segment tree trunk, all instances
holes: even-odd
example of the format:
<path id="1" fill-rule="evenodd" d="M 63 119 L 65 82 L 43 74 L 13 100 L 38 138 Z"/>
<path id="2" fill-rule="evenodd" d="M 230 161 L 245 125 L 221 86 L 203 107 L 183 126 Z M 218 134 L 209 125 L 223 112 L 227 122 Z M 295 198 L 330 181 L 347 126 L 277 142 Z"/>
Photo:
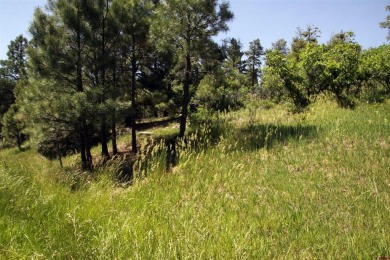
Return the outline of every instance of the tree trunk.
<path id="1" fill-rule="evenodd" d="M 60 144 L 61 143 L 57 142 L 57 147 L 56 145 L 58 158 L 60 165 L 60 167 L 63 168 L 62 155 L 60 149 Z M 58 135 L 57 138 L 58 140 Z"/>
<path id="2" fill-rule="evenodd" d="M 89 166 L 87 162 L 87 159 L 85 151 L 86 151 L 85 146 L 85 140 L 84 127 L 81 127 L 83 128 L 79 130 L 79 134 L 80 148 L 80 153 L 82 164 L 82 168 L 85 169 L 89 169 Z"/>
<path id="3" fill-rule="evenodd" d="M 257 75 L 256 70 L 255 72 L 255 67 L 253 64 L 252 71 L 252 86 L 255 86 L 256 85 Z"/>
<path id="4" fill-rule="evenodd" d="M 93 165 L 92 162 L 91 148 L 90 143 L 89 128 L 87 124 L 86 119 L 84 122 L 85 136 L 84 134 L 85 144 L 85 153 L 87 161 L 88 169 L 91 170 L 92 170 Z"/>
<path id="5" fill-rule="evenodd" d="M 132 65 L 131 86 L 131 105 L 132 113 L 131 118 L 132 138 L 132 151 L 135 155 L 137 152 L 137 147 L 136 128 L 136 116 L 137 112 L 136 107 L 136 96 L 135 98 L 136 92 L 136 74 L 137 70 L 136 66 L 136 62 L 134 41 L 133 40 L 132 59 L 131 63 Z"/>
<path id="6" fill-rule="evenodd" d="M 112 117 L 111 130 L 112 138 L 111 136 L 113 154 L 114 156 L 118 154 L 117 144 L 117 140 L 116 121 L 116 109 L 114 108 L 112 112 Z M 117 84 L 117 79 L 116 75 L 117 63 L 115 59 L 112 72 L 113 78 L 112 77 L 113 81 L 114 92 L 116 92 Z"/>
<path id="7" fill-rule="evenodd" d="M 104 159 L 108 159 L 110 155 L 109 154 L 108 146 L 107 141 L 108 141 L 107 134 L 107 126 L 106 121 L 104 115 L 102 119 L 101 129 L 101 133 L 102 151 L 102 156 Z"/>
<path id="8" fill-rule="evenodd" d="M 101 71 L 102 101 L 103 103 L 106 99 L 106 70 L 107 66 L 106 62 L 106 18 L 107 17 L 103 16 L 102 25 L 102 31 L 101 54 L 102 58 Z M 107 131 L 108 131 L 106 119 L 106 114 L 104 111 L 101 117 L 102 122 L 101 123 L 101 130 L 102 156 L 104 160 L 108 159 L 110 157 L 107 143 L 108 141 L 108 136 Z M 106 10 L 108 10 L 108 1 L 106 1 Z"/>
<path id="9" fill-rule="evenodd" d="M 79 131 L 80 149 L 80 153 L 82 164 L 82 168 L 88 170 L 92 170 L 92 158 L 90 148 L 89 140 L 88 127 L 84 115 L 82 115 L 79 121 L 81 126 L 81 128 Z"/>
<path id="10" fill-rule="evenodd" d="M 191 64 L 191 58 L 189 54 L 187 54 L 186 57 L 186 64 L 184 81 L 183 88 L 183 93 L 182 110 L 180 122 L 180 132 L 179 137 L 182 138 L 184 137 L 186 129 L 186 125 L 188 113 L 188 107 L 190 99 L 189 90 L 190 84 Z"/>
<path id="11" fill-rule="evenodd" d="M 112 136 L 111 141 L 112 139 L 112 146 L 113 154 L 114 156 L 118 154 L 117 144 L 117 140 L 116 123 L 116 113 L 115 109 L 114 109 L 112 117 L 112 123 L 111 128 Z"/>
<path id="12" fill-rule="evenodd" d="M 17 145 L 19 150 L 23 149 L 21 147 L 22 140 L 21 135 L 21 134 L 18 134 L 17 137 Z"/>
<path id="13" fill-rule="evenodd" d="M 82 128 L 79 134 L 80 138 L 80 154 L 82 162 L 82 168 L 84 169 L 91 170 L 92 168 L 92 157 L 90 151 L 88 129 L 86 121 L 85 111 L 82 111 L 81 116 L 79 121 L 80 121 Z M 78 92 L 83 92 L 82 72 L 81 57 L 81 36 L 79 32 L 77 35 L 77 45 L 78 49 L 77 54 L 77 88 Z"/>

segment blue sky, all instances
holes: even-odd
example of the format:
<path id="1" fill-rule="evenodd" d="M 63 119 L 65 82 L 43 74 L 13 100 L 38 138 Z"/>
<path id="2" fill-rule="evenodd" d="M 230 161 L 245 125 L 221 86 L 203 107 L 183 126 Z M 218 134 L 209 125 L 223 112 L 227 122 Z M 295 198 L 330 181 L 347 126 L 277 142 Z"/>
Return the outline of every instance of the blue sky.
<path id="1" fill-rule="evenodd" d="M 252 40 L 259 38 L 264 48 L 269 48 L 272 42 L 282 38 L 290 42 L 295 33 L 297 27 L 304 28 L 308 25 L 315 25 L 322 31 L 320 42 L 327 42 L 333 34 L 337 33 L 341 30 L 347 31 L 351 30 L 355 32 L 357 41 L 365 48 L 376 47 L 386 42 L 386 38 L 388 31 L 379 27 L 379 23 L 389 14 L 385 10 L 385 5 L 390 4 L 390 0 L 229 0 L 231 8 L 235 16 L 234 20 L 229 23 L 230 31 L 217 37 L 218 41 L 224 38 L 233 37 L 240 39 L 246 49 Z M 28 28 L 32 19 L 34 8 L 45 5 L 46 0 L 0 0 L 0 59 L 6 59 L 7 45 L 20 34 L 29 37 Z"/>
<path id="2" fill-rule="evenodd" d="M 386 38 L 388 31 L 379 27 L 379 22 L 384 21 L 387 14 L 385 7 L 390 1 L 376 0 L 231 0 L 230 3 L 235 16 L 234 20 L 230 25 L 230 30 L 225 36 L 239 38 L 246 48 L 249 42 L 257 38 L 259 38 L 264 47 L 269 48 L 272 42 L 274 42 L 282 37 L 290 43 L 295 34 L 297 27 L 306 28 L 307 24 L 317 26 L 321 31 L 320 43 L 324 43 L 328 41 L 332 35 L 341 31 L 353 31 L 356 35 L 356 40 L 365 48 L 376 47 L 386 42 Z"/>

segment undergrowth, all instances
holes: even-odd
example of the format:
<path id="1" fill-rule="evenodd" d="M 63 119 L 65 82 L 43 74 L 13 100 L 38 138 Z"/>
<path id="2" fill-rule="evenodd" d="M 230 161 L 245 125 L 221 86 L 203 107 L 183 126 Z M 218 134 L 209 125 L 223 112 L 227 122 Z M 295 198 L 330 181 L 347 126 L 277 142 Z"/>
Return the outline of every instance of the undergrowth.
<path id="1" fill-rule="evenodd" d="M 170 161 L 165 134 L 175 137 L 175 130 L 171 127 L 153 130 L 155 145 L 143 138 L 140 160 L 129 166 L 134 174 L 131 185 L 121 185 L 113 174 L 125 169 L 115 161 L 92 174 L 73 172 L 77 157 L 64 158 L 65 169 L 60 168 L 57 162 L 47 161 L 32 150 L 20 152 L 14 149 L 0 150 L 0 258 L 7 259 L 137 259 L 198 258 L 241 259 L 282 258 L 369 259 L 390 255 L 390 107 L 390 103 L 358 106 L 355 110 L 340 109 L 333 102 L 322 100 L 311 106 L 305 113 L 293 114 L 278 106 L 270 109 L 250 109 L 219 115 L 217 119 L 191 133 L 186 139 L 175 143 L 175 162 Z M 129 136 L 124 136 L 118 142 L 128 142 Z"/>

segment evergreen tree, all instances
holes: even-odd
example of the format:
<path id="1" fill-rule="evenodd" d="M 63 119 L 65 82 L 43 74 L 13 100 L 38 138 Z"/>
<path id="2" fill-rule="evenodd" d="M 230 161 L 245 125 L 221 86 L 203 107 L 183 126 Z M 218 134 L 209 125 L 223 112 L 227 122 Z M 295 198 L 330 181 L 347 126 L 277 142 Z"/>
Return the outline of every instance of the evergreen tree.
<path id="1" fill-rule="evenodd" d="M 246 62 L 248 67 L 248 71 L 251 81 L 251 86 L 253 86 L 257 85 L 260 72 L 260 68 L 262 63 L 261 58 L 264 54 L 263 46 L 261 44 L 259 38 L 251 42 L 250 43 L 249 49 L 245 53 L 247 57 L 247 58 Z"/>
<path id="2" fill-rule="evenodd" d="M 209 41 L 211 41 L 211 37 L 216 35 L 221 31 L 226 31 L 228 28 L 226 23 L 233 18 L 233 14 L 229 11 L 229 4 L 225 2 L 219 4 L 217 0 L 165 0 L 160 3 L 156 11 L 156 16 L 152 28 L 154 38 L 161 48 L 177 48 L 177 56 L 178 62 L 182 65 L 183 71 L 179 77 L 183 83 L 182 106 L 180 125 L 180 137 L 184 137 L 188 113 L 188 107 L 191 97 L 190 86 L 194 79 L 193 65 L 197 60 L 193 59 L 203 51 L 203 46 Z"/>
<path id="3" fill-rule="evenodd" d="M 55 122 L 59 125 L 65 124 L 73 130 L 79 137 L 79 149 L 83 168 L 92 169 L 92 158 L 90 150 L 90 124 L 92 104 L 90 102 L 90 88 L 85 84 L 86 78 L 83 74 L 86 62 L 86 44 L 90 33 L 84 10 L 86 5 L 92 2 L 85 0 L 76 0 L 70 1 L 58 0 L 56 1 L 49 1 L 47 14 L 40 9 L 36 9 L 30 31 L 32 35 L 32 47 L 29 52 L 33 75 L 36 79 L 34 83 L 35 96 L 28 96 L 32 99 L 31 106 L 35 105 L 37 122 L 45 125 L 49 125 Z M 63 127 L 53 127 L 58 129 Z"/>
<path id="4" fill-rule="evenodd" d="M 318 43 L 318 39 L 320 36 L 321 32 L 319 28 L 312 25 L 307 25 L 306 30 L 304 30 L 298 27 L 297 30 L 298 37 L 303 39 L 307 43 Z"/>
<path id="5" fill-rule="evenodd" d="M 17 110 L 19 110 L 17 105 L 15 104 L 14 103 L 4 115 L 2 122 L 3 126 L 2 132 L 2 136 L 4 137 L 6 142 L 12 144 L 15 142 L 20 150 L 23 140 L 24 142 L 25 136 L 23 132 L 25 128 L 25 119 L 21 118 L 24 116 Z"/>
<path id="6" fill-rule="evenodd" d="M 354 43 L 355 41 L 355 36 L 354 32 L 350 31 L 345 32 L 343 31 L 339 31 L 341 32 L 333 35 L 332 36 L 328 44 L 331 46 L 334 46 L 338 44 L 349 43 Z"/>
<path id="7" fill-rule="evenodd" d="M 88 76 L 89 84 L 93 92 L 94 96 L 92 101 L 96 106 L 95 110 L 98 116 L 98 124 L 101 147 L 101 154 L 104 159 L 109 158 L 108 142 L 109 120 L 110 116 L 114 113 L 115 106 L 112 102 L 112 86 L 114 85 L 110 76 L 113 68 L 116 52 L 114 51 L 117 45 L 120 41 L 120 30 L 116 15 L 112 9 L 112 0 L 96 0 L 93 4 L 87 3 L 83 5 L 85 17 L 84 20 L 88 25 L 89 32 L 85 40 L 87 49 L 85 53 L 86 57 L 86 62 L 84 70 Z"/>
<path id="8" fill-rule="evenodd" d="M 390 42 L 390 15 L 389 14 L 386 18 L 386 20 L 380 23 L 380 27 L 383 28 L 388 29 L 388 31 L 389 29 L 387 38 Z M 387 5 L 386 8 L 386 10 L 390 12 L 390 5 Z"/>
<path id="9" fill-rule="evenodd" d="M 289 51 L 288 47 L 287 46 L 287 41 L 283 39 L 280 39 L 276 41 L 277 42 L 272 43 L 272 50 L 279 50 L 282 54 L 287 55 Z"/>
<path id="10" fill-rule="evenodd" d="M 226 55 L 226 62 L 230 64 L 231 66 L 236 68 L 243 72 L 245 68 L 242 60 L 244 53 L 242 50 L 242 43 L 238 40 L 234 38 L 230 38 L 232 39 L 225 40 L 223 48 L 224 48 Z"/>
<path id="11" fill-rule="evenodd" d="M 297 60 L 299 60 L 299 55 L 301 50 L 304 49 L 307 44 L 318 44 L 318 39 L 320 36 L 321 32 L 318 27 L 313 26 L 311 25 L 307 25 L 306 30 L 301 29 L 303 28 L 298 27 L 296 32 L 296 36 L 294 37 L 292 42 L 291 47 L 292 56 Z"/>
<path id="12" fill-rule="evenodd" d="M 119 18 L 121 25 L 122 36 L 123 36 L 121 48 L 122 48 L 122 53 L 129 62 L 128 66 L 130 67 L 130 89 L 129 93 L 131 98 L 131 117 L 132 139 L 132 149 L 133 153 L 137 153 L 136 123 L 137 111 L 137 103 L 136 99 L 137 93 L 137 73 L 141 70 L 142 62 L 146 59 L 147 53 L 149 47 L 148 43 L 148 39 L 150 23 L 150 17 L 152 14 L 152 6 L 150 1 L 140 0 L 123 1 L 119 0 L 117 6 L 117 15 Z"/>
<path id="13" fill-rule="evenodd" d="M 23 78 L 27 78 L 26 55 L 26 50 L 28 46 L 28 41 L 23 35 L 19 35 L 15 40 L 11 41 L 8 46 L 8 50 L 7 55 L 8 59 L 0 61 L 1 73 L 2 77 L 6 77 L 15 82 Z"/>
<path id="14" fill-rule="evenodd" d="M 0 134 L 2 127 L 1 119 L 3 116 L 11 106 L 11 105 L 15 103 L 17 86 L 20 81 L 27 79 L 26 52 L 28 45 L 28 40 L 21 35 L 19 35 L 15 40 L 11 41 L 9 45 L 8 44 L 7 60 L 1 60 L 0 63 Z"/>
<path id="15" fill-rule="evenodd" d="M 0 119 L 4 115 L 13 103 L 15 102 L 15 98 L 14 93 L 15 83 L 7 78 L 1 77 L 0 80 Z M 0 125 L 0 131 L 1 129 L 1 123 Z"/>

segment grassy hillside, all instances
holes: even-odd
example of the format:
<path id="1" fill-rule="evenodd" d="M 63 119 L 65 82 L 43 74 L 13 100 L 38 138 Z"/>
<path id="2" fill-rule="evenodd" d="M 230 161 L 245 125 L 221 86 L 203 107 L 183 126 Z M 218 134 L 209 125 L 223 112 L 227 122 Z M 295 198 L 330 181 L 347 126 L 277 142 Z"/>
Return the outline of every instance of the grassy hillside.
<path id="1" fill-rule="evenodd" d="M 84 178 L 68 172 L 74 158 L 65 159 L 68 168 L 61 169 L 56 161 L 51 163 L 32 151 L 20 152 L 11 149 L 0 151 L 0 258 L 7 259 L 40 258 L 89 259 L 228 258 L 244 259 L 275 258 L 329 258 L 372 259 L 378 256 L 390 256 L 390 103 L 360 106 L 354 110 L 339 109 L 333 102 L 323 101 L 315 104 L 305 114 L 291 115 L 280 107 L 268 110 L 250 109 L 221 116 L 212 124 L 213 134 L 217 131 L 223 135 L 218 139 L 205 138 L 209 130 L 205 130 L 193 136 L 193 140 L 202 139 L 203 149 L 195 141 L 182 144 L 178 165 L 166 173 L 164 156 L 154 152 L 155 159 L 148 162 L 148 171 L 136 173 L 137 178 L 131 187 L 122 187 L 115 182 L 108 169 L 97 172 L 93 178 Z"/>

